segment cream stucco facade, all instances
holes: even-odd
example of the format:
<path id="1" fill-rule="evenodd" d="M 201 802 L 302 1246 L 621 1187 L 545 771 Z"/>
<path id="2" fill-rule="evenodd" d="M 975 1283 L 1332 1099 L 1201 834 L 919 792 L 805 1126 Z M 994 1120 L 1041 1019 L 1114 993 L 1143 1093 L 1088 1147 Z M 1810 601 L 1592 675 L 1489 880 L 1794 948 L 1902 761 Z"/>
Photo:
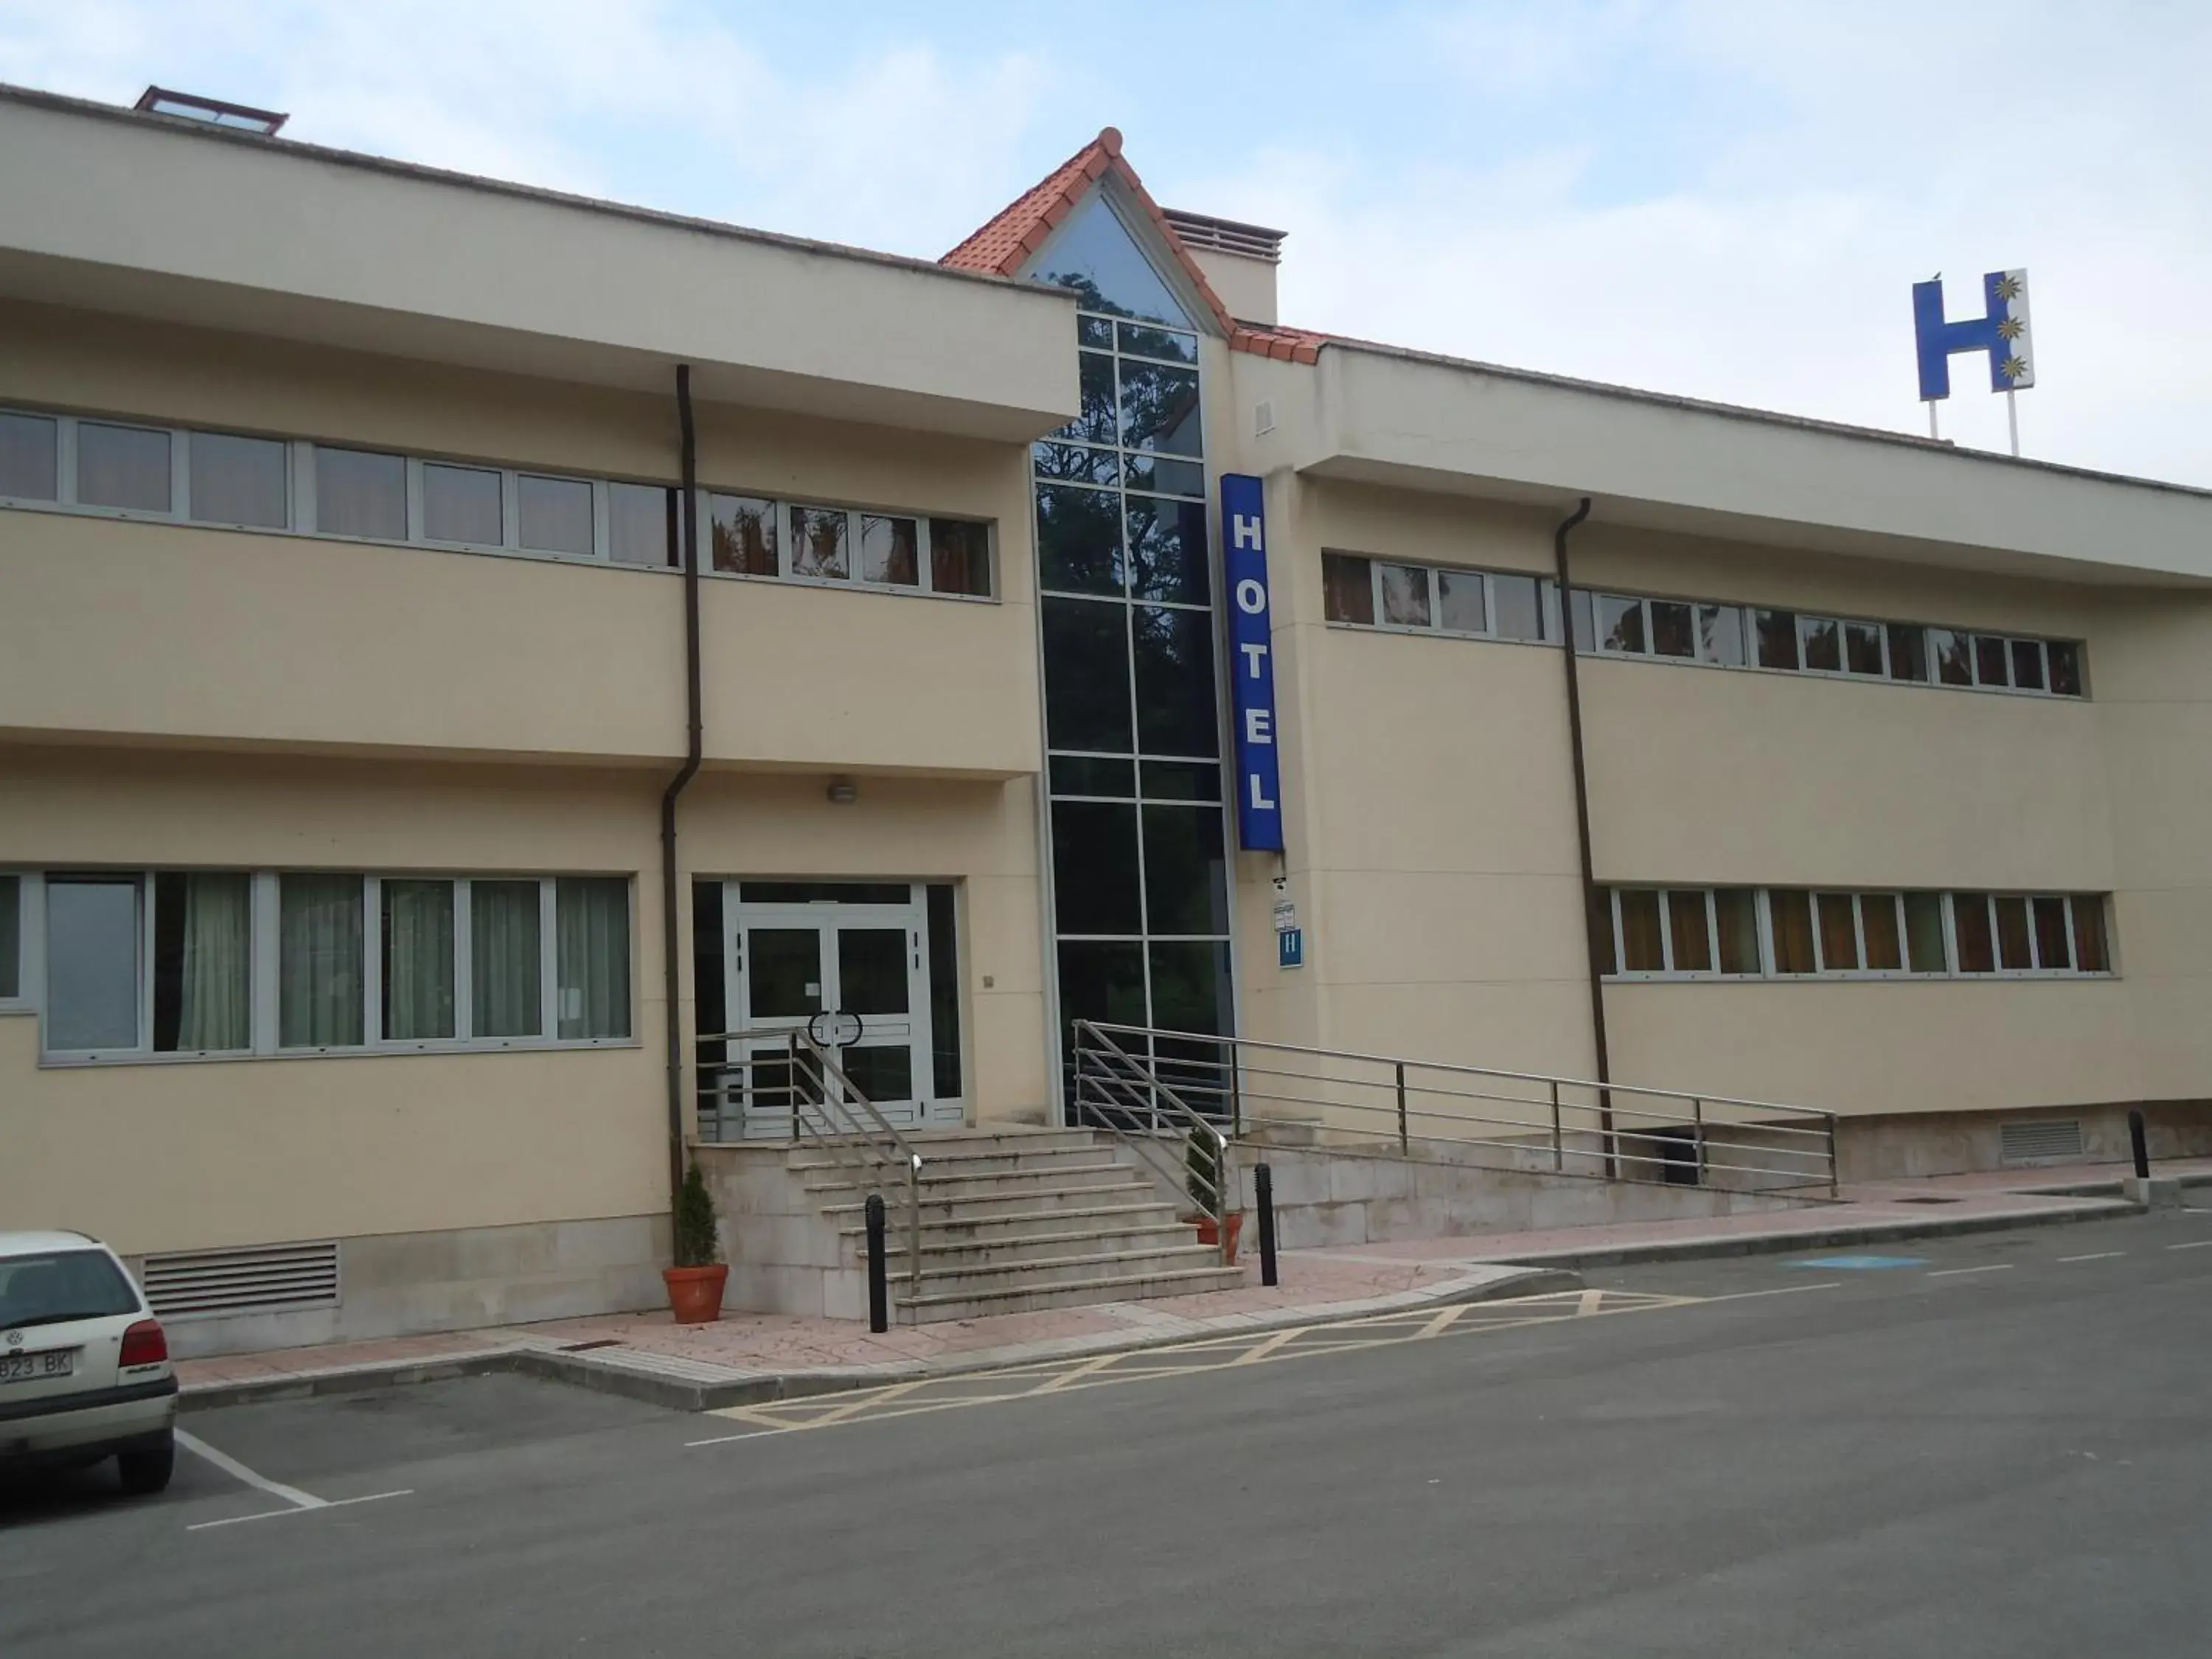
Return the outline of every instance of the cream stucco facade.
<path id="1" fill-rule="evenodd" d="M 665 1250 L 669 998 L 689 1133 L 696 1038 L 731 1026 L 697 987 L 695 883 L 950 890 L 930 969 L 946 1107 L 969 1122 L 1057 1119 L 1061 1025 L 1075 1012 L 1057 972 L 1048 699 L 1030 444 L 1081 416 L 1074 296 L 1035 283 L 743 233 L 27 94 L 0 95 L 0 410 L 62 432 L 53 495 L 0 489 L 0 879 L 17 882 L 15 973 L 0 972 L 0 1226 L 82 1226 L 135 1256 L 356 1240 L 374 1318 L 315 1330 L 394 1329 L 623 1304 Z M 1576 588 L 2079 642 L 2087 694 L 2052 696 L 1578 653 L 1592 878 L 1600 888 L 2060 895 L 2107 916 L 2109 964 L 2063 975 L 1610 975 L 1601 987 L 1612 1078 L 1820 1107 L 1884 1128 L 1869 1164 L 1962 1158 L 1955 1123 L 2154 1104 L 2180 1134 L 2211 1093 L 2212 497 L 1868 434 L 1243 325 L 1273 324 L 1273 271 L 1204 255 L 1235 310 L 1197 321 L 1205 471 L 1264 479 L 1286 851 L 1225 854 L 1235 1028 L 1257 1038 L 1586 1079 L 1599 1069 L 1559 608 L 1537 640 L 1363 625 L 1328 614 L 1323 555 L 1550 580 L 1559 523 L 1591 497 L 1570 543 Z M 576 1037 L 297 1045 L 278 1039 L 277 890 L 299 872 L 348 872 L 389 884 L 544 878 L 548 919 L 568 878 L 627 883 L 626 1015 Z M 257 1012 L 247 1051 L 193 1056 L 149 1041 L 155 872 L 253 872 Z M 714 538 L 718 496 L 849 508 L 851 525 L 983 526 L 989 580 L 732 574 Z M 281 441 L 289 503 L 264 528 L 100 501 L 88 428 L 165 431 L 182 479 L 195 432 Z M 687 751 L 686 577 L 672 559 L 625 564 L 606 550 L 616 485 L 676 489 L 685 475 L 678 369 L 690 374 L 698 512 L 701 768 L 678 805 L 674 978 L 665 975 L 660 802 Z M 141 879 L 140 1037 L 102 1052 L 56 1047 L 55 1007 L 81 969 L 41 894 L 104 872 Z M 405 456 L 415 534 L 321 534 L 301 494 L 328 450 Z M 468 548 L 418 531 L 439 468 L 500 477 L 510 544 Z M 520 493 L 546 478 L 591 485 L 596 550 L 552 557 L 512 544 Z M 1308 933 L 1305 965 L 1278 969 L 1269 915 L 1279 878 Z M 82 158 L 67 193 L 37 155 Z"/>

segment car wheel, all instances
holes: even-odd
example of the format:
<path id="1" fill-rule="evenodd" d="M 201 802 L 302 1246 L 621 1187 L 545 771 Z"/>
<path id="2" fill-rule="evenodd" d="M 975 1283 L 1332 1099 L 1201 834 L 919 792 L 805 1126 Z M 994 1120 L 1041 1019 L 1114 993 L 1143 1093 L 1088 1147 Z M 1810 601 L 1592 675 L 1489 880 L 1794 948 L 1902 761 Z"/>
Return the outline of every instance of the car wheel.
<path id="1" fill-rule="evenodd" d="M 173 1441 L 153 1449 L 118 1454 L 118 1470 L 124 1491 L 133 1495 L 148 1495 L 163 1491 L 171 1481 L 175 1455 Z"/>

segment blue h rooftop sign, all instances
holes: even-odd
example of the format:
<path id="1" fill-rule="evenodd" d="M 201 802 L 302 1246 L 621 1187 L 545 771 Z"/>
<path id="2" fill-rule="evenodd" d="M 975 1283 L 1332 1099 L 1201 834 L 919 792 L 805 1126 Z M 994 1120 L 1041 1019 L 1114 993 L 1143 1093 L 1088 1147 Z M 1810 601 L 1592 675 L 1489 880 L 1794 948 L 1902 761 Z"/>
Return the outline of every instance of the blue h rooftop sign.
<path id="1" fill-rule="evenodd" d="M 1993 392 L 2009 392 L 2034 386 L 2026 270 L 1990 272 L 1982 278 L 1985 312 L 1980 317 L 1947 321 L 1941 277 L 1914 284 L 1912 291 L 1921 399 L 1930 403 L 1950 397 L 1949 356 L 1960 352 L 1984 350 L 1988 354 Z"/>
<path id="2" fill-rule="evenodd" d="M 1238 843 L 1244 851 L 1284 850 L 1269 591 L 1261 480 L 1250 475 L 1224 474 L 1219 481 L 1224 573 L 1229 597 L 1231 693 L 1237 778 Z"/>

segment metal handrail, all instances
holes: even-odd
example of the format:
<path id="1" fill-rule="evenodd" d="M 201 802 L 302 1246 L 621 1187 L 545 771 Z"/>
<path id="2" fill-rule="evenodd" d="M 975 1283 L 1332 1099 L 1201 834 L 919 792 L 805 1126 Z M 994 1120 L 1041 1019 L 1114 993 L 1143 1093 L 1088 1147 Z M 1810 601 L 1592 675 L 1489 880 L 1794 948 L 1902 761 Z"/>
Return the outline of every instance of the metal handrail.
<path id="1" fill-rule="evenodd" d="M 787 1045 L 781 1059 L 793 1079 L 806 1076 L 811 1065 L 811 1097 L 804 1097 L 795 1082 L 784 1087 L 790 1109 L 792 1140 L 808 1137 L 842 1168 L 859 1171 L 864 1189 L 871 1176 L 896 1170 L 902 1173 L 908 1280 L 913 1294 L 920 1295 L 921 1279 L 920 1178 L 924 1156 L 854 1081 L 825 1047 L 801 1028 L 769 1033 L 757 1031 L 704 1034 L 695 1039 L 700 1042 L 757 1042 L 764 1036 L 782 1036 Z M 753 1055 L 743 1060 L 702 1065 L 701 1075 L 742 1070 L 775 1061 L 773 1056 Z M 828 1133 L 806 1120 L 808 1108 L 820 1112 Z"/>
<path id="2" fill-rule="evenodd" d="M 1224 1267 L 1230 1265 L 1230 1213 L 1241 1207 L 1231 1201 L 1235 1172 L 1229 1137 L 1218 1124 L 1185 1102 L 1175 1088 L 1160 1077 L 1152 1061 L 1132 1054 L 1109 1036 L 1098 1023 L 1079 1018 L 1073 1023 L 1077 1103 L 1096 1107 L 1095 1121 L 1172 1186 L 1182 1188 L 1197 1206 L 1198 1195 L 1191 1192 L 1187 1159 L 1180 1169 L 1158 1147 L 1158 1130 L 1141 1134 L 1120 1120 L 1123 1113 L 1138 1113 L 1178 1124 L 1186 1146 L 1191 1137 L 1204 1135 L 1213 1142 L 1214 1177 L 1210 1206 L 1202 1206 L 1215 1229 L 1216 1247 Z M 1120 1095 L 1120 1099 L 1086 1098 L 1084 1085 L 1087 1080 Z M 1120 1065 L 1122 1075 L 1085 1066 L 1085 1057 L 1095 1057 L 1104 1066 Z M 1162 1110 L 1163 1100 L 1172 1110 Z"/>
<path id="3" fill-rule="evenodd" d="M 1429 1102 L 1495 1102 L 1549 1113 L 1548 1141 L 1553 1170 L 1565 1174 L 1569 1158 L 1601 1159 L 1608 1179 L 1651 1179 L 1619 1172 L 1622 1164 L 1656 1166 L 1662 1174 L 1690 1161 L 1627 1151 L 1613 1119 L 1631 1118 L 1685 1132 L 1699 1184 L 1711 1174 L 1760 1177 L 1778 1187 L 1827 1186 L 1831 1196 L 1838 1192 L 1835 1113 L 1819 1109 L 1632 1084 L 1602 1084 L 1582 1079 L 1104 1022 L 1078 1021 L 1079 1073 L 1086 1029 L 1097 1042 L 1126 1054 L 1115 1037 L 1211 1046 L 1226 1057 L 1176 1056 L 1170 1064 L 1197 1075 L 1181 1080 L 1176 1105 L 1192 1112 L 1185 1094 L 1223 1107 L 1242 1136 L 1249 1127 L 1282 1127 L 1308 1130 L 1332 1126 L 1268 1115 L 1257 1109 L 1277 1103 L 1384 1118 L 1401 1156 L 1410 1153 L 1412 1140 L 1489 1147 L 1524 1155 L 1541 1146 L 1546 1127 L 1529 1119 L 1438 1108 Z M 1383 1076 L 1350 1076 L 1251 1064 L 1249 1051 L 1388 1069 Z M 1442 1086 L 1424 1078 L 1426 1073 L 1540 1085 L 1535 1096 Z M 1813 1121 L 1809 1123 L 1762 1121 L 1754 1126 L 1762 1138 L 1795 1137 L 1814 1145 L 1762 1144 L 1732 1133 L 1754 1127 L 1732 1120 L 1747 1114 Z M 1253 1086 L 1275 1083 L 1324 1085 L 1335 1093 L 1325 1097 Z M 1680 1103 L 1673 1112 L 1620 1103 L 1622 1094 Z M 1599 1121 L 1589 1130 L 1568 1130 L 1565 1114 L 1595 1113 Z M 1463 1132 L 1474 1127 L 1522 1130 L 1520 1138 L 1503 1140 Z M 1570 1133 L 1597 1136 L 1597 1149 L 1568 1146 Z M 1585 1091 L 1596 1098 L 1588 1103 L 1562 1099 L 1562 1091 Z M 1344 1091 L 1371 1091 L 1385 1099 L 1343 1099 Z M 1462 1133 L 1435 1133 L 1431 1125 L 1449 1125 Z M 1784 1163 L 1732 1160 L 1741 1154 Z M 1708 1116 L 1712 1108 L 1729 1114 L 1717 1121 Z M 1338 1131 L 1357 1133 L 1358 1125 L 1338 1124 Z"/>

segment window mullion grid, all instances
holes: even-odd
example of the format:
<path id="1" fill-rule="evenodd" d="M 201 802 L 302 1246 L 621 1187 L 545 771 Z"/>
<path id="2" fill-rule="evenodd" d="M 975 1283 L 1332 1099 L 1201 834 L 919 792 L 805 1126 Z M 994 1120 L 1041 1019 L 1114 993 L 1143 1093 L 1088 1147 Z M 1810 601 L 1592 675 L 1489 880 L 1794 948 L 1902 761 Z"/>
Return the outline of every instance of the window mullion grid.
<path id="1" fill-rule="evenodd" d="M 541 1018 L 540 1040 L 550 1042 L 557 1039 L 560 993 L 557 983 L 557 957 L 556 934 L 556 882 L 551 877 L 539 878 Z"/>
<path id="2" fill-rule="evenodd" d="M 453 1040 L 466 1042 L 474 1040 L 472 882 L 465 877 L 453 879 L 453 938 L 452 943 L 453 983 Z"/>
<path id="3" fill-rule="evenodd" d="M 381 878 L 374 875 L 363 876 L 361 902 L 362 905 L 362 950 L 363 1014 L 363 1046 L 372 1048 L 381 1046 L 384 1036 L 382 1000 L 382 930 Z"/>

